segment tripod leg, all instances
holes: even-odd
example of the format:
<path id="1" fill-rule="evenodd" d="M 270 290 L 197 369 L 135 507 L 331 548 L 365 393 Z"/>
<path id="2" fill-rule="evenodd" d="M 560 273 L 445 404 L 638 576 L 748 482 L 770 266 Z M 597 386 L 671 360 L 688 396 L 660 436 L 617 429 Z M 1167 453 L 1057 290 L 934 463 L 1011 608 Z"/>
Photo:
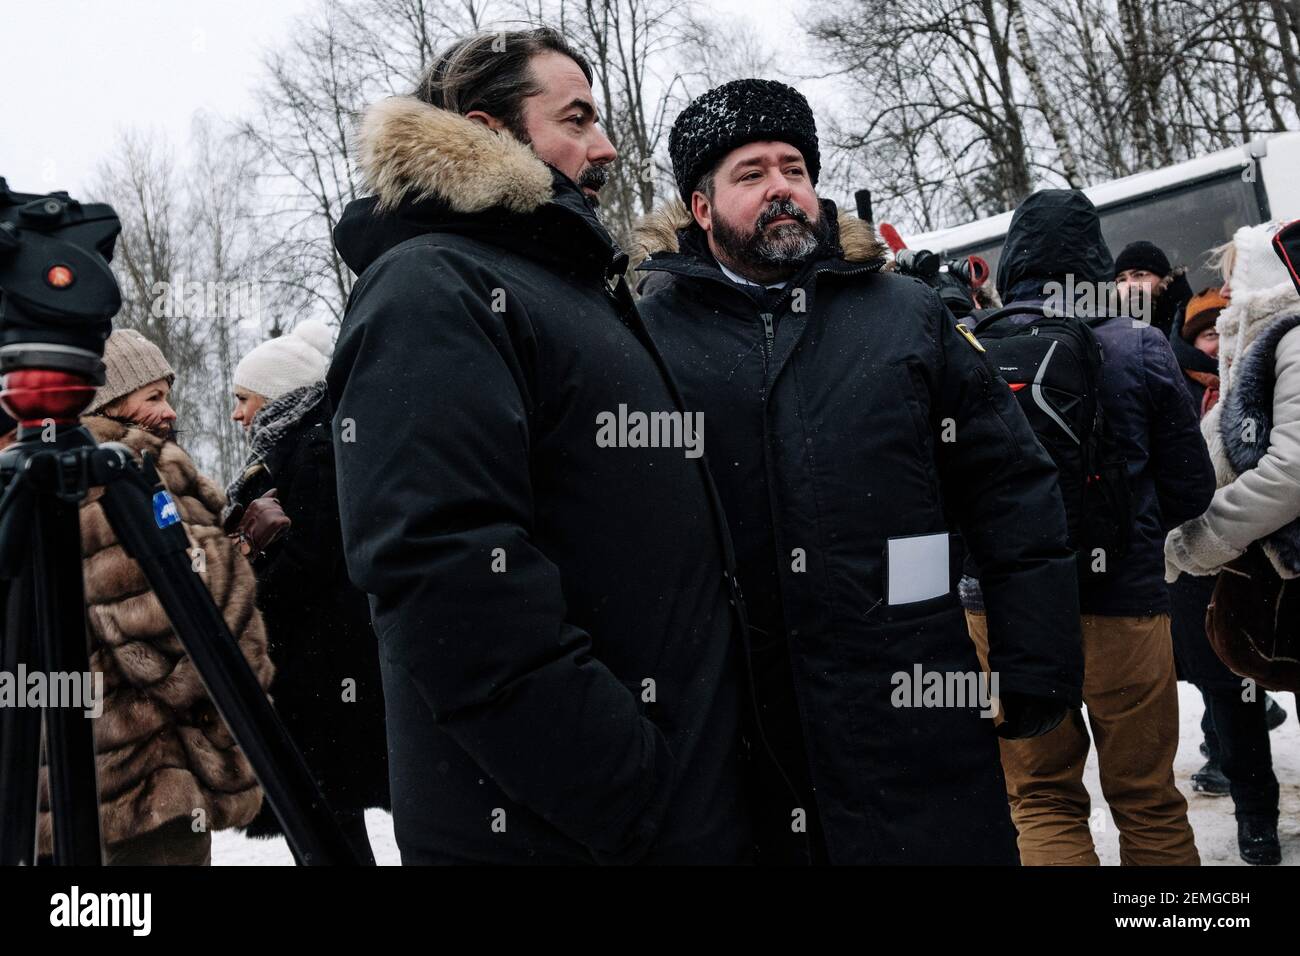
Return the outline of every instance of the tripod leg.
<path id="1" fill-rule="evenodd" d="M 81 538 L 77 504 L 44 494 L 38 501 L 34 526 L 36 603 L 47 683 L 56 674 L 80 675 L 89 671 L 81 558 Z M 45 712 L 51 807 L 54 830 L 54 860 L 57 865 L 102 865 L 93 729 L 81 706 L 47 706 Z"/>
<path id="2" fill-rule="evenodd" d="M 201 578 L 191 568 L 186 552 L 187 539 L 179 523 L 162 528 L 150 517 L 153 511 L 150 482 L 133 466 L 100 472 L 105 475 L 102 505 L 120 543 L 140 565 L 181 642 L 194 663 L 213 702 L 250 763 L 296 857 L 301 864 L 353 864 L 361 862 L 332 813 L 306 763 L 266 697 Z"/>
<path id="3" fill-rule="evenodd" d="M 22 707 L 0 707 L 0 865 L 32 865 L 35 861 L 35 838 L 40 747 L 41 712 L 38 708 Z M 5 603 L 0 615 L 5 628 L 0 635 L 0 671 L 17 676 L 25 667 L 41 667 L 35 655 L 33 608 L 35 599 L 30 572 L 25 571 L 19 578 L 0 582 L 0 599 Z"/>

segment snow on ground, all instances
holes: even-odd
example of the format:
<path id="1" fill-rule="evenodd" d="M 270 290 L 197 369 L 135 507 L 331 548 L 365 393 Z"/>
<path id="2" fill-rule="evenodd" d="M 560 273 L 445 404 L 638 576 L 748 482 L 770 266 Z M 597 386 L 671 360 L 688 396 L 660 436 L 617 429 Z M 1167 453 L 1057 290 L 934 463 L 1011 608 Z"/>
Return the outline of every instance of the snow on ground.
<path id="1" fill-rule="evenodd" d="M 1199 724 L 1203 708 L 1199 692 L 1189 684 L 1179 683 L 1181 741 L 1174 768 L 1178 786 L 1188 800 L 1190 818 L 1204 865 L 1244 865 L 1237 852 L 1235 820 L 1230 797 L 1209 797 L 1193 792 L 1189 777 L 1205 762 L 1198 749 L 1201 739 Z M 1271 735 L 1274 768 L 1281 788 L 1280 833 L 1284 865 L 1300 865 L 1300 724 L 1296 716 L 1296 697 L 1283 693 L 1277 699 L 1288 712 L 1287 721 Z M 214 834 L 212 857 L 214 865 L 292 865 L 293 859 L 283 839 L 253 841 L 232 830 Z M 381 810 L 370 810 L 365 817 L 377 862 L 382 865 L 400 865 L 400 857 L 395 843 L 391 817 Z M 1103 865 L 1118 865 L 1118 835 L 1108 813 L 1093 829 L 1098 852 Z M 1105 806 L 1100 790 L 1094 749 L 1085 768 L 1085 780 L 1093 799 L 1094 811 Z"/>
<path id="2" fill-rule="evenodd" d="M 1203 706 L 1200 694 L 1193 686 L 1179 682 L 1180 740 L 1175 763 L 1176 783 L 1188 802 L 1189 816 L 1203 865 L 1245 865 L 1237 851 L 1236 826 L 1231 796 L 1211 797 L 1193 792 L 1189 777 L 1205 763 L 1198 749 L 1202 739 L 1200 728 Z M 1273 695 L 1288 714 L 1286 722 L 1270 734 L 1274 771 L 1280 785 L 1280 812 L 1279 831 L 1283 865 L 1300 865 L 1300 725 L 1297 721 L 1295 695 L 1286 693 Z M 1119 865 L 1118 834 L 1107 812 L 1101 832 L 1094 828 L 1094 839 L 1102 865 Z M 1105 805 L 1100 789 L 1095 750 L 1091 752 L 1085 771 L 1085 781 L 1092 796 L 1094 810 Z"/>
<path id="3" fill-rule="evenodd" d="M 285 839 L 254 839 L 246 837 L 234 830 L 219 831 L 213 835 L 212 864 L 216 866 L 229 865 L 288 866 L 295 865 Z M 386 811 L 373 809 L 366 812 L 366 823 L 373 852 L 379 865 L 401 865 L 400 855 L 395 841 L 391 816 Z"/>

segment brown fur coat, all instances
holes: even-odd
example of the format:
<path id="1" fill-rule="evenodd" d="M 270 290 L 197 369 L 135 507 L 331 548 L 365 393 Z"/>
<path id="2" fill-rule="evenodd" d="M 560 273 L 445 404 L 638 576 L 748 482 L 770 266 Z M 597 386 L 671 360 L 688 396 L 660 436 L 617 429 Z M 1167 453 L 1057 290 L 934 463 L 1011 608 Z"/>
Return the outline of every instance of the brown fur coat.
<path id="1" fill-rule="evenodd" d="M 259 810 L 263 795 L 251 768 L 207 696 L 195 666 L 180 644 L 138 564 L 127 556 L 112 531 L 95 488 L 80 507 L 80 520 L 91 668 L 104 674 L 103 712 L 94 724 L 102 835 L 107 846 L 138 836 L 179 818 L 197 819 L 193 811 L 200 809 L 210 831 L 248 824 Z M 147 450 L 154 456 L 161 480 L 177 501 L 190 540 L 205 551 L 205 580 L 226 622 L 263 688 L 269 686 L 273 671 L 263 624 L 255 605 L 256 585 L 252 568 L 217 525 L 225 496 L 176 444 L 99 416 L 82 420 L 98 442 L 122 442 L 138 455 Z M 41 768 L 39 853 L 52 852 L 46 769 Z"/>

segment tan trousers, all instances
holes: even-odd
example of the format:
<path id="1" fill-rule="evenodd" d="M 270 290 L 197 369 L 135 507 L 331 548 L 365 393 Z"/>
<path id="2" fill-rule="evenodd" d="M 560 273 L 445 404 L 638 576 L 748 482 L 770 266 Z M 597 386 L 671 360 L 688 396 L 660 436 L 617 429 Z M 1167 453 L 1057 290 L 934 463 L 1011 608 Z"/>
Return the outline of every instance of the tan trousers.
<path id="1" fill-rule="evenodd" d="M 1188 820 L 1186 801 L 1174 784 L 1173 763 L 1178 743 L 1178 705 L 1169 616 L 1115 617 L 1085 615 L 1081 618 L 1085 672 L 1083 697 L 1098 756 L 1101 788 L 1119 832 L 1122 865 L 1199 865 L 1199 857 Z M 1082 779 L 1091 740 L 1081 711 L 1075 710 L 1050 734 L 1026 740 L 1000 740 L 1001 757 L 1023 865 L 1099 865 L 1089 825 L 1091 800 Z M 967 611 L 967 623 L 982 665 L 987 669 L 988 637 L 985 614 Z"/>

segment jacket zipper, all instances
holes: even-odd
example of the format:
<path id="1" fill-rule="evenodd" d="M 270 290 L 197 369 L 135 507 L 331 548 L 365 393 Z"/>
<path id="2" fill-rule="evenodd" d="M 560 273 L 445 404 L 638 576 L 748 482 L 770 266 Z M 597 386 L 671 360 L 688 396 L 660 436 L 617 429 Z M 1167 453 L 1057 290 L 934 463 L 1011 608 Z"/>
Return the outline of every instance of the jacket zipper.
<path id="1" fill-rule="evenodd" d="M 747 619 L 741 625 L 745 656 L 745 670 L 759 742 L 768 755 L 791 795 L 798 801 L 806 795 L 800 795 L 767 740 L 758 703 L 753 675 Z M 767 389 L 766 377 L 774 343 L 774 330 L 773 313 L 760 313 L 764 326 L 764 383 L 762 399 L 766 405 Z M 772 473 L 767 451 L 768 437 L 766 409 L 763 411 L 763 453 L 765 470 L 769 481 L 769 507 L 772 511 L 774 538 L 779 525 L 771 495 Z M 832 273 L 839 275 L 857 275 L 879 272 L 884 260 L 872 260 L 870 264 L 851 270 L 815 269 L 812 276 Z M 796 709 L 799 716 L 801 735 L 806 730 L 807 723 L 797 678 L 794 683 Z M 818 811 L 825 841 L 825 816 L 817 796 L 816 782 L 813 778 L 811 798 Z M 739 599 L 741 615 L 746 618 L 739 582 L 733 573 L 728 582 L 734 595 Z M 804 849 L 811 864 L 812 860 L 812 835 L 805 832 Z M 795 667 L 793 642 L 787 632 L 787 651 L 790 655 L 792 671 Z M 716 280 L 732 289 L 731 284 L 719 275 Z M 783 295 L 778 307 L 786 301 Z M 700 276 L 709 281 L 713 276 Z M 816 776 L 809 767 L 811 778 Z M 778 562 L 782 559 L 778 552 Z"/>
<path id="2" fill-rule="evenodd" d="M 773 479 L 772 468 L 768 455 L 768 425 L 766 409 L 768 364 L 773 352 L 774 338 L 773 313 L 761 313 L 765 334 L 764 386 L 762 396 L 763 408 L 763 458 L 769 486 L 769 507 L 773 524 L 773 538 L 779 538 L 779 522 L 772 496 Z M 810 798 L 818 814 L 824 850 L 829 858 L 830 854 L 826 829 L 826 817 L 817 795 L 816 775 L 811 766 L 808 769 L 812 793 L 800 795 L 766 739 L 755 693 L 752 699 L 759 733 L 764 747 L 790 793 L 801 803 L 805 797 Z M 794 641 L 787 625 L 786 648 L 794 681 L 794 695 L 800 733 L 804 740 L 805 753 L 811 763 L 807 732 L 808 722 L 797 676 Z M 834 272 L 839 275 L 855 275 L 879 271 L 879 262 L 875 264 L 845 272 L 831 269 L 814 269 L 813 276 Z M 804 852 L 810 865 L 814 862 L 812 843 L 813 834 L 805 831 L 803 843 Z M 781 563 L 782 553 L 778 547 L 777 561 Z M 784 295 L 778 303 L 778 308 L 786 302 Z M 753 688 L 752 669 L 747 667 Z"/>

